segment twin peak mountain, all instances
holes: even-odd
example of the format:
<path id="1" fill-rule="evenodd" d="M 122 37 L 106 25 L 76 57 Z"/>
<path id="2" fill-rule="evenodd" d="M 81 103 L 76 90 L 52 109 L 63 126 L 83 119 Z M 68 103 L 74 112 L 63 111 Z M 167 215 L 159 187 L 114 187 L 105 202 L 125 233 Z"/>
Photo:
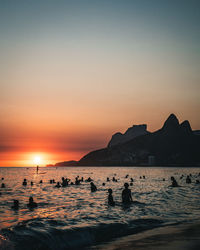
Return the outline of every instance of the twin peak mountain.
<path id="1" fill-rule="evenodd" d="M 106 148 L 93 151 L 87 154 L 77 162 L 67 162 L 57 163 L 56 166 L 70 165 L 83 166 L 145 166 L 149 165 L 160 166 L 200 166 L 200 130 L 192 131 L 189 121 L 185 121 L 180 123 L 175 115 L 171 114 L 164 123 L 161 129 L 154 132 L 147 131 L 147 124 L 138 125 L 134 125 L 123 134 L 121 133 L 117 133 L 113 135 Z"/>
<path id="2" fill-rule="evenodd" d="M 192 166 L 200 164 L 200 140 L 199 131 L 192 131 L 189 121 L 186 120 L 180 124 L 175 114 L 171 114 L 164 123 L 161 129 L 151 133 L 152 132 L 147 131 L 147 124 L 135 125 L 128 129 L 124 134 L 120 133 L 117 133 L 113 135 L 107 147 L 99 150 L 93 151 L 83 157 L 77 164 L 83 166 L 120 166 L 157 165 L 166 166 L 181 165 L 179 166 L 187 165 Z"/>

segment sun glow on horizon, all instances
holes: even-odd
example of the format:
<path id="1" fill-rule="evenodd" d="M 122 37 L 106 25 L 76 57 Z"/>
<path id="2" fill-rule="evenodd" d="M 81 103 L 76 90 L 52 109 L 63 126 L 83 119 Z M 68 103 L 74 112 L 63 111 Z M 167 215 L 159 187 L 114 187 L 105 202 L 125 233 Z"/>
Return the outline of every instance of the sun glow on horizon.
<path id="1" fill-rule="evenodd" d="M 42 158 L 38 155 L 34 157 L 34 163 L 37 165 L 41 164 L 42 159 L 40 159 Z"/>

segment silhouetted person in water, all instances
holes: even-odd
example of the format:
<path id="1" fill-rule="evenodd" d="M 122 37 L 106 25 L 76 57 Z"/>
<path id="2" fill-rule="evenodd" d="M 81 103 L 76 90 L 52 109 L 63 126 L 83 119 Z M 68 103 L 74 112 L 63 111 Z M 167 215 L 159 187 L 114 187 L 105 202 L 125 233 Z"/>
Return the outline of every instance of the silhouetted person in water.
<path id="1" fill-rule="evenodd" d="M 175 178 L 172 176 L 171 179 L 172 182 L 171 186 L 174 187 L 179 187 L 179 186 Z"/>
<path id="2" fill-rule="evenodd" d="M 62 184 L 61 182 L 62 187 L 66 187 L 68 184 L 68 179 L 66 177 L 66 180 L 63 176 L 62 178 Z"/>
<path id="3" fill-rule="evenodd" d="M 131 180 L 132 183 L 134 181 L 132 177 Z"/>
<path id="4" fill-rule="evenodd" d="M 130 184 L 126 183 L 124 185 L 125 188 L 122 192 L 122 203 L 127 204 L 131 203 L 132 202 L 132 198 L 131 191 L 128 187 L 130 186 L 128 185 Z"/>
<path id="5" fill-rule="evenodd" d="M 37 164 L 37 174 L 39 170 L 39 166 Z"/>
<path id="6" fill-rule="evenodd" d="M 190 184 L 191 182 L 191 178 L 188 176 L 187 175 L 186 182 L 186 183 Z"/>
<path id="7" fill-rule="evenodd" d="M 128 173 L 125 177 L 126 178 L 130 177 L 129 176 Z"/>
<path id="8" fill-rule="evenodd" d="M 75 179 L 75 185 L 80 185 L 80 180 L 78 179 L 78 175 Z"/>
<path id="9" fill-rule="evenodd" d="M 40 182 L 40 184 L 44 182 L 41 180 L 40 180 L 39 184 Z"/>
<path id="10" fill-rule="evenodd" d="M 91 187 L 91 192 L 93 192 L 97 191 L 97 187 L 95 186 L 93 182 L 90 183 Z"/>
<path id="11" fill-rule="evenodd" d="M 89 176 L 88 179 L 84 180 L 87 182 L 91 182 L 92 180 Z"/>
<path id="12" fill-rule="evenodd" d="M 13 206 L 11 208 L 15 210 L 18 210 L 19 208 L 19 201 L 18 200 L 14 200 L 13 202 Z"/>
<path id="13" fill-rule="evenodd" d="M 111 181 L 110 180 L 108 176 L 107 178 L 107 182 Z"/>
<path id="14" fill-rule="evenodd" d="M 143 179 L 145 179 L 145 176 L 143 174 Z"/>
<path id="15" fill-rule="evenodd" d="M 37 203 L 35 201 L 34 203 L 33 197 L 30 197 L 29 199 L 29 203 L 26 205 L 30 208 L 36 208 L 37 207 Z"/>
<path id="16" fill-rule="evenodd" d="M 132 183 L 131 181 L 130 186 L 133 186 L 133 182 Z"/>
<path id="17" fill-rule="evenodd" d="M 3 183 L 2 182 L 1 188 L 5 188 L 5 184 Z"/>
<path id="18" fill-rule="evenodd" d="M 26 186 L 27 184 L 27 180 L 25 178 L 22 184 L 22 185 Z"/>
<path id="19" fill-rule="evenodd" d="M 31 181 L 31 186 L 33 186 L 33 181 Z"/>
<path id="20" fill-rule="evenodd" d="M 59 188 L 61 187 L 61 186 L 60 182 L 57 182 L 56 186 L 54 187 Z"/>
<path id="21" fill-rule="evenodd" d="M 111 206 L 115 206 L 115 202 L 114 202 L 112 194 L 112 189 L 108 189 L 108 194 L 109 192 L 108 199 L 108 204 Z"/>
<path id="22" fill-rule="evenodd" d="M 105 183 L 102 183 L 102 186 L 105 186 Z"/>

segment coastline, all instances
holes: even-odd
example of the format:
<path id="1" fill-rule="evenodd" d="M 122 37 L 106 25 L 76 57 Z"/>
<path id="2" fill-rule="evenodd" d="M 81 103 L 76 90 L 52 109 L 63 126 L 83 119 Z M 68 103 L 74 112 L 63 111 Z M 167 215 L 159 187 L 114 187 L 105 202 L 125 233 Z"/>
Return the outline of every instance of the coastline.
<path id="1" fill-rule="evenodd" d="M 147 250 L 196 250 L 200 249 L 200 221 L 197 222 L 178 225 L 174 225 L 163 227 L 157 228 L 140 233 L 119 238 L 108 243 L 102 244 L 88 248 L 86 249 L 101 250 L 119 250 L 124 249 Z"/>

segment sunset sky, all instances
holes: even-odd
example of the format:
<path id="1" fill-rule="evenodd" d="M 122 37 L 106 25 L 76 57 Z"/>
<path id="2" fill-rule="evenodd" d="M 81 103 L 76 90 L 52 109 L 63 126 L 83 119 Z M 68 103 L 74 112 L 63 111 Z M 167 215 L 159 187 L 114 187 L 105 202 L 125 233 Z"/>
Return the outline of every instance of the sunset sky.
<path id="1" fill-rule="evenodd" d="M 200 0 L 194 0 L 102 0 L 47 0 L 0 0 L 0 155 L 0 166 L 34 166 L 34 157 L 38 155 L 42 158 L 41 164 L 53 163 L 66 160 L 78 160 L 85 154 L 92 150 L 106 146 L 112 134 L 118 131 L 124 132 L 127 128 L 135 124 L 147 123 L 149 132 L 159 129 L 170 113 L 175 113 L 181 122 L 188 118 L 193 129 L 200 129 L 200 31 Z"/>

